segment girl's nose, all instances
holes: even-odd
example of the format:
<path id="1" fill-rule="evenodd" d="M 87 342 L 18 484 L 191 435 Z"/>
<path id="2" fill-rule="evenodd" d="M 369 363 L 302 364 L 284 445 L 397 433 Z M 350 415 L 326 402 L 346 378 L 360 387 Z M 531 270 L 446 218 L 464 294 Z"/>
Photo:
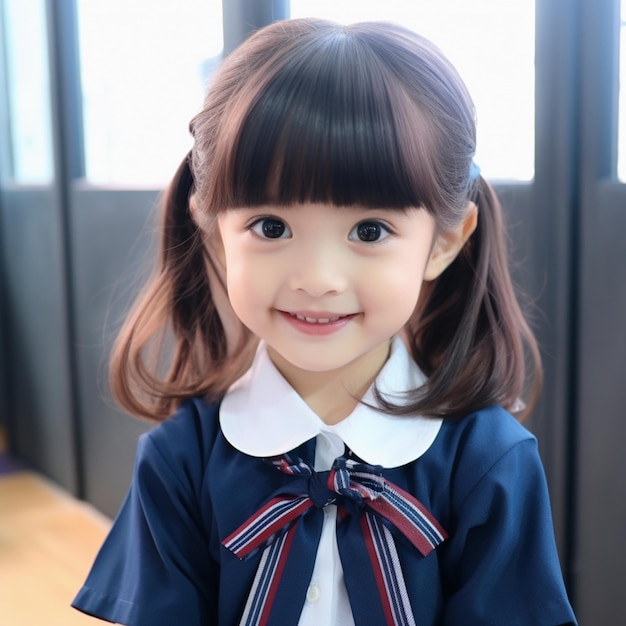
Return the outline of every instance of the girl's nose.
<path id="1" fill-rule="evenodd" d="M 289 269 L 290 275 L 288 281 L 289 287 L 295 291 L 302 291 L 314 297 L 320 297 L 327 294 L 340 293 L 346 289 L 348 281 L 348 273 L 349 269 L 342 254 L 336 250 L 329 244 L 323 241 L 314 246 L 309 246 L 298 248 L 297 255 L 292 260 L 293 266 Z"/>

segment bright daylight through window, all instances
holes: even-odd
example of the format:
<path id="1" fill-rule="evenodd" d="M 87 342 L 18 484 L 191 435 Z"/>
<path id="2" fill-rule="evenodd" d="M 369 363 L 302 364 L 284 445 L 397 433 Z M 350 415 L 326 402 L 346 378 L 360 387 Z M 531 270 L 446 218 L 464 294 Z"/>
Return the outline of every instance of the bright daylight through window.
<path id="1" fill-rule="evenodd" d="M 207 79 L 221 55 L 223 46 L 221 0 L 178 0 L 174 2 L 155 2 L 151 0 L 78 0 L 79 30 L 87 179 L 93 183 L 138 186 L 164 186 L 191 145 L 187 124 L 201 107 Z"/>
<path id="2" fill-rule="evenodd" d="M 291 0 L 291 17 L 318 16 L 346 23 L 365 20 L 387 20 L 402 24 L 429 38 L 440 47 L 457 68 L 470 89 L 476 105 L 478 118 L 478 148 L 476 160 L 485 176 L 491 179 L 530 180 L 534 175 L 534 88 L 535 0 L 482 0 L 478 2 L 463 0 L 383 0 L 361 0 L 357 2 L 339 2 L 335 0 Z"/>
<path id="3" fill-rule="evenodd" d="M 617 174 L 622 182 L 626 182 L 626 0 L 622 0 L 622 13 L 620 33 L 621 40 L 620 43 L 619 76 L 619 130 L 617 166 Z"/>
<path id="4" fill-rule="evenodd" d="M 51 184 L 53 178 L 52 137 L 50 110 L 50 90 L 47 53 L 46 9 L 44 0 L 6 0 L 0 7 L 4 9 L 0 25 L 4 25 L 4 32 L 0 34 L 0 42 L 4 35 L 7 57 L 8 104 L 10 112 L 11 176 L 16 183 L 31 185 Z"/>
<path id="5" fill-rule="evenodd" d="M 78 0 L 87 177 L 93 183 L 164 186 L 191 143 L 185 126 L 201 104 L 206 81 L 220 57 L 223 46 L 221 0 L 181 0 L 175 3 L 156 3 L 151 0 L 107 0 Z M 396 21 L 424 35 L 439 45 L 459 70 L 474 96 L 478 117 L 478 152 L 475 158 L 487 178 L 528 181 L 534 177 L 534 0 L 481 0 L 480 4 L 459 0 L 361 0 L 357 1 L 317 0 L 291 0 L 291 17 L 318 16 L 346 23 L 370 19 Z"/>

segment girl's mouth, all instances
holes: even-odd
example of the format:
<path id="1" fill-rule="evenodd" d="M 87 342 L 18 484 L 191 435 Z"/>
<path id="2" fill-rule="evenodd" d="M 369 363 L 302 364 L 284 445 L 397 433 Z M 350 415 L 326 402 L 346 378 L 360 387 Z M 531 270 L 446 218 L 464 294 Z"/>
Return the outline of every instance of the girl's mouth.
<path id="1" fill-rule="evenodd" d="M 345 327 L 358 314 L 340 314 L 328 312 L 318 312 L 306 311 L 296 312 L 280 311 L 280 313 L 290 326 L 296 330 L 307 335 L 316 336 L 322 336 L 331 335 Z"/>

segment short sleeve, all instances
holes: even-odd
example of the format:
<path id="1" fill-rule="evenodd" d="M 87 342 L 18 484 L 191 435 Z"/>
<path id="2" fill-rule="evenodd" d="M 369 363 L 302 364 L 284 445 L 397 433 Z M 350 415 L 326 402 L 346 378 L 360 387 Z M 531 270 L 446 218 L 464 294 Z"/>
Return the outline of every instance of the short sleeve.
<path id="1" fill-rule="evenodd" d="M 154 431 L 140 438 L 131 488 L 85 583 L 71 606 L 107 621 L 133 626 L 169 626 L 176 624 L 199 626 L 217 622 L 217 574 L 215 562 L 211 558 L 199 501 L 199 489 L 201 469 L 200 459 L 182 460 L 165 443 L 169 438 Z M 184 447 L 185 441 L 177 443 L 179 448 Z M 188 444 L 197 448 L 198 441 Z"/>
<path id="2" fill-rule="evenodd" d="M 456 527 L 440 553 L 444 563 L 444 616 L 441 623 L 445 626 L 468 624 L 475 626 L 554 626 L 576 623 L 564 587 L 555 542 L 546 482 L 534 439 L 530 438 L 517 443 L 494 463 L 455 507 Z"/>

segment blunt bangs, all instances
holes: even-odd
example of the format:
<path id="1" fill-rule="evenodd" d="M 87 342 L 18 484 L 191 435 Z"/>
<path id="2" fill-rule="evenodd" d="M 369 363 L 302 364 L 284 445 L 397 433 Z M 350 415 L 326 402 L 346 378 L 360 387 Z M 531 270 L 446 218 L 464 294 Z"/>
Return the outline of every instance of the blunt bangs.
<path id="1" fill-rule="evenodd" d="M 343 27 L 336 27 L 323 37 L 316 36 L 287 54 L 283 52 L 260 72 L 256 90 L 250 90 L 248 103 L 240 103 L 239 124 L 231 124 L 235 136 L 228 143 L 231 152 L 214 164 L 219 197 L 232 207 L 255 206 L 268 204 L 287 205 L 306 202 L 391 208 L 425 207 L 434 212 L 442 202 L 433 161 L 433 138 L 426 117 L 390 68 L 364 40 Z"/>

